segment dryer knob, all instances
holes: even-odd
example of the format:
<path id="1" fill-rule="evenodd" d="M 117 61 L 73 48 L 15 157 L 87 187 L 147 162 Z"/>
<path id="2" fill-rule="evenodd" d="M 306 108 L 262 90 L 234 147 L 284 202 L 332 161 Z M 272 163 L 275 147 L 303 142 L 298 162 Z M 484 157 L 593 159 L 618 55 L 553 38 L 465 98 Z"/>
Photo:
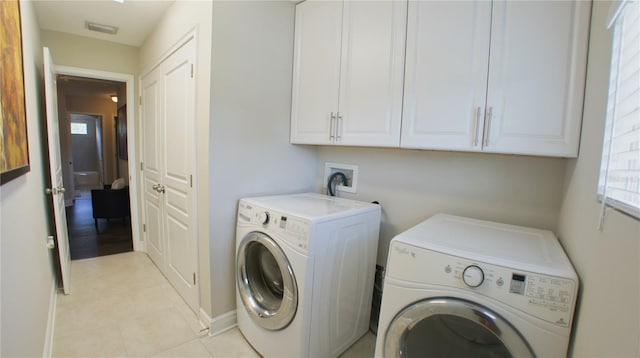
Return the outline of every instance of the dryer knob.
<path id="1" fill-rule="evenodd" d="M 269 223 L 270 217 L 269 213 L 265 211 L 266 212 L 262 212 L 259 217 L 259 220 L 261 224 L 265 225 Z"/>
<path id="2" fill-rule="evenodd" d="M 484 274 L 481 268 L 475 265 L 470 266 L 466 267 L 463 273 L 463 279 L 464 283 L 471 287 L 478 287 L 483 283 L 484 279 Z"/>

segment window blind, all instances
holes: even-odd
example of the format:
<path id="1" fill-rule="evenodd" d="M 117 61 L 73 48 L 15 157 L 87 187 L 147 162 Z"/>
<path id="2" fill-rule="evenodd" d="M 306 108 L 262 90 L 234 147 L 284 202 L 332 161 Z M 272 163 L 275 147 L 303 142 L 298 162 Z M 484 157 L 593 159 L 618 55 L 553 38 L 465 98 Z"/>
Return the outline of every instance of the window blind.
<path id="1" fill-rule="evenodd" d="M 606 204 L 640 219 L 640 1 L 624 1 L 621 7 L 615 11 L 617 15 L 612 23 L 613 29 L 613 40 L 608 97 L 601 168 L 598 187 L 598 193 L 602 199 L 601 226 Z"/>

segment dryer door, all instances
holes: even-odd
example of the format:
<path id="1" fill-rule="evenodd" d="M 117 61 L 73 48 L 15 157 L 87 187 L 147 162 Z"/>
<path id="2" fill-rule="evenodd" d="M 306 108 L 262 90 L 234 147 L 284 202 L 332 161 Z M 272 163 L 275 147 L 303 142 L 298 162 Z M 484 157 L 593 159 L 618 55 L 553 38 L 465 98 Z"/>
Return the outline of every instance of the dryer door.
<path id="1" fill-rule="evenodd" d="M 237 260 L 237 273 L 236 277 L 238 293 L 246 310 L 255 323 L 266 329 L 273 330 L 279 330 L 285 328 L 293 319 L 296 313 L 298 302 L 298 292 L 296 280 L 291 266 L 284 252 L 274 240 L 262 232 L 251 232 L 245 236 L 238 247 Z"/>
<path id="2" fill-rule="evenodd" d="M 428 355 L 438 357 L 535 357 L 528 344 L 512 325 L 496 313 L 485 307 L 466 300 L 446 297 L 448 298 L 432 298 L 417 302 L 407 307 L 394 318 L 387 329 L 384 344 L 384 357 L 415 357 Z"/>

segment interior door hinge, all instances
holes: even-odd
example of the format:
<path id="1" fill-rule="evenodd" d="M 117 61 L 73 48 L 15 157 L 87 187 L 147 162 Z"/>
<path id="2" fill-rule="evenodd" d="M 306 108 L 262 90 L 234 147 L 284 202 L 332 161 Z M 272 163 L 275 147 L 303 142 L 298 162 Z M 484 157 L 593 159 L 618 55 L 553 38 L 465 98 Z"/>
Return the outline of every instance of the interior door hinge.
<path id="1" fill-rule="evenodd" d="M 140 162 L 140 170 L 143 171 L 144 170 L 144 166 L 143 162 Z"/>
<path id="2" fill-rule="evenodd" d="M 194 66 L 195 65 L 191 64 L 191 78 L 194 78 Z"/>
<path id="3" fill-rule="evenodd" d="M 193 188 L 193 175 L 190 175 L 190 187 Z"/>
<path id="4" fill-rule="evenodd" d="M 143 232 L 146 232 L 146 224 L 143 224 Z"/>
<path id="5" fill-rule="evenodd" d="M 193 284 L 196 285 L 196 275 L 194 271 L 193 276 Z"/>
<path id="6" fill-rule="evenodd" d="M 139 105 L 142 105 L 142 96 L 139 96 Z"/>

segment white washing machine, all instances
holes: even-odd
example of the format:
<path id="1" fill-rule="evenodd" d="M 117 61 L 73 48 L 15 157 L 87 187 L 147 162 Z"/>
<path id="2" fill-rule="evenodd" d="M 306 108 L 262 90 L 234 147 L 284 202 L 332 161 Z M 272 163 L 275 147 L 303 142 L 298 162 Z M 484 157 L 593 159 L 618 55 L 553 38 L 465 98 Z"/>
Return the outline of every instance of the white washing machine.
<path id="1" fill-rule="evenodd" d="M 442 214 L 438 214 L 407 231 L 398 235 L 391 241 L 383 289 L 379 328 L 376 343 L 376 357 L 413 357 L 417 356 L 450 357 L 566 357 L 578 287 L 578 278 L 570 262 L 555 236 L 549 231 L 501 224 Z"/>
<path id="2" fill-rule="evenodd" d="M 263 357 L 336 357 L 367 332 L 369 324 L 380 220 L 380 209 L 378 205 L 310 193 L 293 195 L 247 198 L 239 201 L 236 237 L 236 294 L 238 327 L 247 340 Z"/>

